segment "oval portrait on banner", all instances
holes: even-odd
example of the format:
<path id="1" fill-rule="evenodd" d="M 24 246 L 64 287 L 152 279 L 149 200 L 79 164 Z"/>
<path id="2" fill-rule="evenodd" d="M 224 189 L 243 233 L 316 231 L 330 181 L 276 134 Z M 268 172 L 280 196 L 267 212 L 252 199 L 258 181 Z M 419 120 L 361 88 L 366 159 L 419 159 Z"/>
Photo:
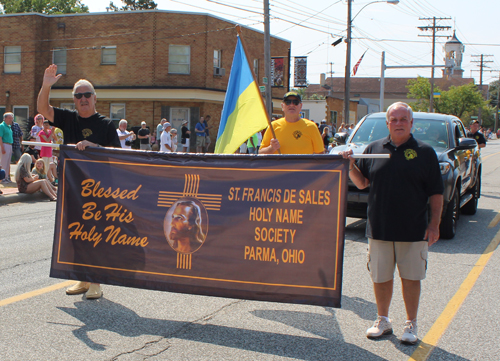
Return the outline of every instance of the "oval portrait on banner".
<path id="1" fill-rule="evenodd" d="M 208 231 L 208 214 L 203 204 L 198 199 L 190 197 L 183 197 L 178 200 L 170 207 L 165 216 L 164 221 L 164 234 L 169 244 L 176 252 L 184 254 L 190 254 L 196 252 L 204 244 Z"/>

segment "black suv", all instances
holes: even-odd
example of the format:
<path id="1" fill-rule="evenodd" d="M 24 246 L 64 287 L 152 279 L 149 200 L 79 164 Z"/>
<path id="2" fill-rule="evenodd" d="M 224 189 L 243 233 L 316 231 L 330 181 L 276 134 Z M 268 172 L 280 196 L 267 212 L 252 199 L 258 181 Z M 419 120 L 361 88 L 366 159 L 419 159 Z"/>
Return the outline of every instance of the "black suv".
<path id="1" fill-rule="evenodd" d="M 456 232 L 456 223 L 459 217 L 460 209 L 463 214 L 472 215 L 476 213 L 481 184 L 481 158 L 479 149 L 475 140 L 466 137 L 465 129 L 460 119 L 452 115 L 415 112 L 412 133 L 415 138 L 423 141 L 433 147 L 437 154 L 444 184 L 444 201 L 440 232 L 441 238 L 450 239 L 454 237 Z M 331 153 L 336 154 L 341 151 L 351 149 L 357 154 L 362 153 L 367 145 L 371 142 L 388 136 L 388 129 L 386 125 L 386 113 L 373 113 L 362 118 L 350 136 L 346 134 L 338 134 L 334 137 L 336 142 L 342 144 L 332 149 Z M 366 211 L 368 196 L 368 188 L 360 190 L 350 181 L 348 194 L 347 213 L 348 217 L 366 218 Z"/>

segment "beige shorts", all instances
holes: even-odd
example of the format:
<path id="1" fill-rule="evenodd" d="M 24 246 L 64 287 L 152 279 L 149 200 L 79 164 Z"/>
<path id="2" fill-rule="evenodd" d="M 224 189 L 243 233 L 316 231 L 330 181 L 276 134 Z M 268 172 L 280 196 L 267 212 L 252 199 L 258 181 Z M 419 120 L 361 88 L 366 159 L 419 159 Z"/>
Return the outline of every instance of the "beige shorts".
<path id="1" fill-rule="evenodd" d="M 425 279 L 427 266 L 428 250 L 428 241 L 412 242 L 394 242 L 377 240 L 368 238 L 368 261 L 367 266 L 374 283 L 383 283 L 393 279 L 395 267 L 397 265 L 400 277 L 404 279 L 417 281 Z"/>
<path id="2" fill-rule="evenodd" d="M 196 139 L 196 146 L 199 147 L 204 147 L 205 145 L 205 136 L 197 136 Z"/>

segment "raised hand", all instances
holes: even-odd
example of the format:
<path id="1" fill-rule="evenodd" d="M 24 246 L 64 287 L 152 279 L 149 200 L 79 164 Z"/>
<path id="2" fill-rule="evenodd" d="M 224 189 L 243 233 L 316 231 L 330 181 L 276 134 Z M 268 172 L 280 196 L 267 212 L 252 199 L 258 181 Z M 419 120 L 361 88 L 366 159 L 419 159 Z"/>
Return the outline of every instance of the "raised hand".
<path id="1" fill-rule="evenodd" d="M 62 76 L 62 74 L 55 75 L 57 74 L 57 65 L 53 64 L 52 63 L 45 71 L 43 81 L 43 85 L 41 86 L 48 86 L 50 87 L 58 81 Z"/>

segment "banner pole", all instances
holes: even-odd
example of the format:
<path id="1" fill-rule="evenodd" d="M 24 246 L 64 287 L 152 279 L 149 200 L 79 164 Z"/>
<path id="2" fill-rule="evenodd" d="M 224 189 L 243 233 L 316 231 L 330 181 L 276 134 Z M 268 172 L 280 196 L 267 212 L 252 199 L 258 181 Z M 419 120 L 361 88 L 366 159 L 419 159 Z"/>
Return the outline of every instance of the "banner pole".
<path id="1" fill-rule="evenodd" d="M 26 141 L 22 141 L 22 145 L 26 145 L 30 146 L 31 145 L 35 146 L 50 147 L 54 149 L 59 149 L 60 144 L 52 143 L 36 142 Z"/>
<path id="2" fill-rule="evenodd" d="M 258 80 L 255 75 L 253 67 L 249 60 L 247 55 L 248 53 L 246 49 L 245 43 L 241 35 L 241 26 L 237 24 L 236 28 L 238 37 L 239 37 L 244 51 L 247 62 L 252 73 L 253 78 L 257 86 Z M 269 127 L 272 133 L 274 139 L 277 139 L 270 119 L 269 116 L 268 112 L 266 110 L 266 116 Z M 266 109 L 266 107 L 261 94 L 260 99 L 263 107 Z M 280 149 L 279 148 L 278 151 L 280 155 L 281 153 Z M 272 95 L 271 97 L 271 103 L 272 103 Z M 271 109 L 273 108 L 272 104 L 271 105 Z M 260 91 L 259 89 L 259 93 L 260 95 Z"/>

